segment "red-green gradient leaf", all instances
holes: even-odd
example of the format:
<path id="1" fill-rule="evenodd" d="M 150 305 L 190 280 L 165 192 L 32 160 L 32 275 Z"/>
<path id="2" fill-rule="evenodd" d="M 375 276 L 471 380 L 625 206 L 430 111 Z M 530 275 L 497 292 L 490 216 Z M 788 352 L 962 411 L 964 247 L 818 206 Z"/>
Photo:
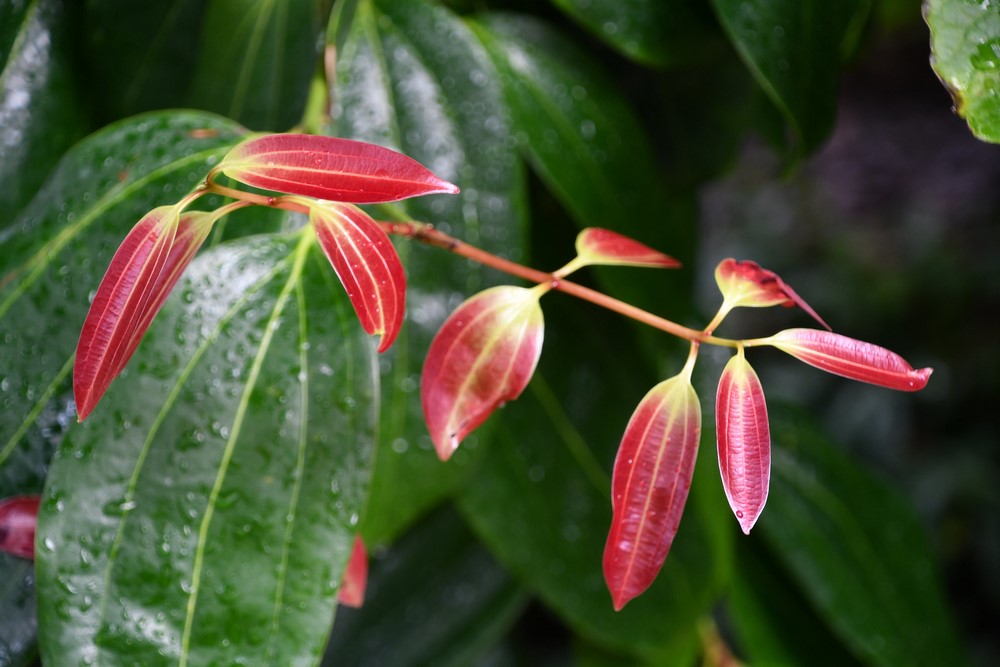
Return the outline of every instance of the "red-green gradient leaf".
<path id="1" fill-rule="evenodd" d="M 367 551 L 360 534 L 355 539 L 349 559 L 338 594 L 338 602 L 342 605 L 355 608 L 360 608 L 364 602 L 368 576 Z"/>
<path id="2" fill-rule="evenodd" d="M 903 358 L 887 349 L 868 343 L 830 332 L 811 329 L 796 328 L 782 331 L 770 337 L 751 342 L 755 345 L 771 345 L 815 367 L 831 373 L 852 379 L 902 391 L 916 391 L 925 387 L 932 372 L 932 368 L 914 369 Z"/>
<path id="3" fill-rule="evenodd" d="M 589 227 L 580 232 L 576 240 L 576 253 L 583 264 L 621 265 L 664 268 L 677 268 L 681 266 L 679 261 L 646 245 L 613 231 L 595 227 Z"/>
<path id="4" fill-rule="evenodd" d="M 761 267 L 755 262 L 747 260 L 739 261 L 732 258 L 728 258 L 721 261 L 716 268 L 715 273 L 716 282 L 724 298 L 724 309 L 728 310 L 737 307 L 765 307 L 779 305 L 790 307 L 797 305 L 828 330 L 831 329 L 820 316 L 789 286 L 775 273 Z"/>
<path id="5" fill-rule="evenodd" d="M 465 436 L 485 421 L 493 411 L 507 401 L 516 399 L 527 385 L 535 369 L 542 347 L 544 328 L 542 312 L 538 302 L 540 293 L 535 290 L 511 286 L 499 286 L 484 291 L 467 300 L 449 316 L 431 343 L 424 366 L 421 384 L 421 401 L 426 422 L 439 457 L 447 461 Z"/>
<path id="6" fill-rule="evenodd" d="M 82 328 L 74 363 L 74 394 L 79 420 L 84 420 L 94 408 L 114 378 L 119 374 L 135 351 L 142 337 L 182 273 L 206 238 L 212 223 L 211 215 L 201 212 L 190 212 L 179 216 L 174 206 L 165 206 L 152 210 L 132 229 L 116 252 L 98 288 Z"/>
<path id="7" fill-rule="evenodd" d="M 678 529 L 693 475 L 701 428 L 701 413 L 698 399 L 687 375 L 681 374 L 658 384 L 643 398 L 628 423 L 615 460 L 612 484 L 613 517 L 603 556 L 604 576 L 616 610 L 622 609 L 625 604 L 648 588 L 662 567 Z"/>
<path id="8" fill-rule="evenodd" d="M 40 496 L 16 496 L 0 500 L 0 552 L 28 559 L 34 559 L 34 545 Z"/>
<path id="9" fill-rule="evenodd" d="M 764 393 L 759 378 L 747 361 L 742 346 L 724 368 L 718 387 L 716 407 L 716 427 L 719 465 L 724 489 L 730 505 L 744 533 L 748 534 L 762 512 L 767 499 L 770 475 L 770 433 Z"/>
<path id="10" fill-rule="evenodd" d="M 216 169 L 245 184 L 265 189 L 335 201 L 363 204 L 396 201 L 416 196 L 437 193 L 457 194 L 458 187 L 439 178 L 415 160 L 392 150 L 368 143 L 338 138 L 296 134 L 272 134 L 250 139 L 233 148 Z"/>
<path id="11" fill-rule="evenodd" d="M 321 202 L 310 207 L 310 220 L 320 245 L 343 284 L 362 326 L 367 333 L 381 336 L 379 352 L 387 350 L 396 338 L 402 325 L 405 309 L 406 280 L 402 265 L 389 237 L 370 216 L 354 205 L 329 202 Z"/>

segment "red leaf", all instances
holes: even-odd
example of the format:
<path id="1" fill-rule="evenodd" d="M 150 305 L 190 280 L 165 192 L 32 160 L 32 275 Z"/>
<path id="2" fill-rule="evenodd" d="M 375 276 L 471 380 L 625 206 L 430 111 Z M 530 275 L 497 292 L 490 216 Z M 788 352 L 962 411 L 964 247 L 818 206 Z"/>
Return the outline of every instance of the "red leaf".
<path id="1" fill-rule="evenodd" d="M 782 331 L 768 338 L 752 341 L 752 345 L 772 345 L 808 364 L 834 374 L 892 389 L 904 391 L 916 391 L 925 387 L 932 372 L 930 368 L 915 370 L 900 356 L 882 347 L 830 332 L 811 329 L 796 328 Z"/>
<path id="2" fill-rule="evenodd" d="M 74 392 L 79 420 L 84 420 L 94 408 L 112 381 L 121 371 L 137 347 L 142 337 L 183 271 L 207 236 L 213 220 L 209 214 L 198 212 L 186 213 L 178 217 L 175 207 L 159 207 L 148 214 L 130 231 L 112 259 L 108 269 L 99 286 L 82 328 L 74 364 Z"/>
<path id="3" fill-rule="evenodd" d="M 391 202 L 415 196 L 437 193 L 458 193 L 456 186 L 439 178 L 415 160 L 389 149 L 368 143 L 337 138 L 298 134 L 271 134 L 250 139 L 233 148 L 216 169 L 241 182 L 259 188 L 341 202 L 362 203 Z"/>
<path id="4" fill-rule="evenodd" d="M 767 411 L 763 390 L 758 377 L 745 358 L 744 349 L 740 347 L 737 354 L 730 359 L 721 375 L 717 393 L 716 414 L 718 457 L 723 486 L 730 505 L 745 534 L 749 533 L 763 509 L 768 495 L 770 464 L 770 437 Z"/>
<path id="5" fill-rule="evenodd" d="M 342 584 L 338 592 L 338 603 L 349 607 L 359 608 L 363 605 L 367 582 L 368 572 L 367 551 L 360 535 L 355 537 L 352 550 L 343 578 Z"/>
<path id="6" fill-rule="evenodd" d="M 424 366 L 421 384 L 422 407 L 432 440 L 441 459 L 447 460 L 465 436 L 485 421 L 494 410 L 505 402 L 516 399 L 527 385 L 535 369 L 542 347 L 544 327 L 542 313 L 538 301 L 540 293 L 535 290 L 511 286 L 498 286 L 479 293 L 462 304 L 446 321 L 431 343 Z"/>
<path id="7" fill-rule="evenodd" d="M 321 247 L 341 281 L 365 331 L 370 334 L 381 334 L 379 352 L 386 350 L 397 337 L 404 318 L 406 281 L 402 265 L 389 237 L 374 220 L 356 206 L 330 202 L 322 202 L 310 206 L 310 220 Z"/>
<path id="8" fill-rule="evenodd" d="M 831 329 L 811 307 L 774 272 L 761 268 L 757 263 L 748 260 L 742 261 L 728 258 L 720 262 L 715 271 L 716 282 L 724 298 L 724 308 L 728 310 L 737 306 L 754 307 L 764 307 L 778 305 L 789 307 L 797 305 L 827 329 Z"/>
<path id="9" fill-rule="evenodd" d="M 633 239 L 603 228 L 587 228 L 580 232 L 576 240 L 576 251 L 583 264 L 623 265 L 666 268 L 676 268 L 681 266 L 680 262 Z"/>
<path id="10" fill-rule="evenodd" d="M 39 496 L 18 496 L 0 500 L 0 551 L 22 558 L 33 559 L 34 555 L 34 546 L 38 512 L 40 500 Z"/>
<path id="11" fill-rule="evenodd" d="M 641 593 L 652 583 L 664 563 L 679 525 L 693 474 L 700 435 L 701 417 L 699 402 L 686 373 L 661 382 L 643 398 L 628 423 L 615 460 L 612 487 L 613 517 L 603 556 L 603 571 L 616 611 Z"/>

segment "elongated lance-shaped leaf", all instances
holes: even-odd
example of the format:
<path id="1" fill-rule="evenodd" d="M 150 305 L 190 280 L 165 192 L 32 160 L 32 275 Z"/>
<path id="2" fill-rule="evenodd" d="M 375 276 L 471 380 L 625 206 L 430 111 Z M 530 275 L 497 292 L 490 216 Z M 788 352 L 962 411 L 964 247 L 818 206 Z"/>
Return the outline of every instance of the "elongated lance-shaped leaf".
<path id="1" fill-rule="evenodd" d="M 389 348 L 399 333 L 404 318 L 406 281 L 402 264 L 388 236 L 369 215 L 354 205 L 329 202 L 321 202 L 310 206 L 310 220 L 320 245 L 344 286 L 361 323 L 367 333 L 381 335 L 379 353 Z"/>
<path id="2" fill-rule="evenodd" d="M 744 533 L 748 534 L 762 511 L 768 495 L 770 472 L 770 434 L 764 393 L 758 376 L 746 359 L 741 345 L 736 355 L 731 358 L 722 372 L 718 386 L 716 408 L 716 422 L 718 457 L 723 486 L 730 505 Z"/>
<path id="3" fill-rule="evenodd" d="M 498 286 L 484 291 L 467 300 L 449 316 L 431 343 L 424 366 L 421 382 L 422 407 L 431 437 L 440 458 L 447 461 L 465 436 L 481 424 L 504 402 L 516 399 L 527 385 L 535 369 L 542 347 L 544 328 L 542 312 L 538 302 L 541 294 L 538 290 L 511 286 Z"/>
<path id="4" fill-rule="evenodd" d="M 612 501 L 613 517 L 603 556 L 604 576 L 616 610 L 622 609 L 625 604 L 648 588 L 661 569 L 678 529 L 693 475 L 701 428 L 701 414 L 699 402 L 690 381 L 690 374 L 686 371 L 657 385 L 647 393 L 634 412 L 626 428 L 615 460 L 612 484 Z"/>
<path id="5" fill-rule="evenodd" d="M 830 332 L 803 328 L 786 329 L 767 338 L 745 342 L 749 345 L 771 345 L 812 366 L 831 373 L 852 379 L 902 391 L 917 391 L 926 386 L 933 369 L 929 368 L 915 369 L 900 356 L 889 350 L 876 345 Z"/>
<path id="6" fill-rule="evenodd" d="M 355 538 L 350 556 L 344 574 L 342 583 L 337 596 L 338 603 L 345 606 L 356 608 L 360 608 L 364 602 L 368 576 L 367 550 L 360 535 Z"/>
<path id="7" fill-rule="evenodd" d="M 739 261 L 728 257 L 718 264 L 715 271 L 715 279 L 724 299 L 721 311 L 726 312 L 736 307 L 767 307 L 777 305 L 788 307 L 798 306 L 828 330 L 829 326 L 802 298 L 775 273 L 761 267 L 755 262 L 748 260 Z"/>
<path id="8" fill-rule="evenodd" d="M 194 212 L 179 215 L 175 207 L 165 206 L 152 210 L 131 230 L 114 256 L 99 286 L 82 328 L 74 364 L 74 393 L 78 416 L 81 421 L 89 415 L 113 380 L 123 369 L 164 301 L 208 234 L 213 218 L 208 213 Z"/>
<path id="9" fill-rule="evenodd" d="M 416 196 L 437 193 L 456 194 L 459 190 L 456 186 L 438 177 L 415 160 L 392 150 L 370 143 L 338 138 L 296 134 L 274 134 L 252 138 L 234 147 L 215 169 L 245 184 L 265 189 L 335 201 L 364 204 L 396 201 Z"/>
<path id="10" fill-rule="evenodd" d="M 0 500 L 0 552 L 28 559 L 34 559 L 34 545 L 40 496 L 16 496 Z"/>
<path id="11" fill-rule="evenodd" d="M 611 230 L 594 227 L 583 229 L 578 235 L 575 245 L 580 264 L 623 265 L 662 268 L 677 268 L 682 265 L 679 261 L 646 245 Z"/>

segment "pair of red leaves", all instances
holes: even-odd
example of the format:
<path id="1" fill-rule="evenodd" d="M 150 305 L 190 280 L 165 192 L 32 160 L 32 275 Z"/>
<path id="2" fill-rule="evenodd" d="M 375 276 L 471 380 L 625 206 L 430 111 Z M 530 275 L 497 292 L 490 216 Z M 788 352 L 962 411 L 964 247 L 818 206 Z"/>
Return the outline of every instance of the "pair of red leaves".
<path id="1" fill-rule="evenodd" d="M 422 194 L 458 192 L 457 187 L 441 179 L 409 157 L 372 144 L 335 138 L 287 134 L 268 135 L 248 140 L 233 148 L 215 170 L 246 184 L 301 196 L 285 198 L 309 209 L 311 225 L 321 247 L 344 285 L 362 326 L 368 333 L 381 335 L 379 351 L 387 349 L 395 339 L 403 322 L 405 299 L 405 279 L 402 265 L 385 231 L 355 204 L 395 201 Z M 78 416 L 81 421 L 90 414 L 112 381 L 120 373 L 182 273 L 204 241 L 217 217 L 211 213 L 182 211 L 197 196 L 197 192 L 177 205 L 155 208 L 136 225 L 121 244 L 97 290 L 81 332 L 74 367 L 74 390 Z M 305 197 L 315 197 L 331 201 L 317 201 Z"/>

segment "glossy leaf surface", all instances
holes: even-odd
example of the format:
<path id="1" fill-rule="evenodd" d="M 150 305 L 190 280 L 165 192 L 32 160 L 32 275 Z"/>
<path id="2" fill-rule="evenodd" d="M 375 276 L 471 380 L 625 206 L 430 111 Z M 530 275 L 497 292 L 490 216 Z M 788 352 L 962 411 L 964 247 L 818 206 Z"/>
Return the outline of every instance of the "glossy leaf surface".
<path id="1" fill-rule="evenodd" d="M 105 408 L 69 432 L 50 471 L 39 521 L 38 553 L 40 641 L 48 664 L 155 665 L 235 664 L 247 660 L 281 664 L 317 662 L 323 650 L 363 505 L 375 428 L 377 377 L 374 348 L 359 327 L 312 234 L 304 230 L 291 237 L 261 236 L 208 250 L 191 263 L 124 375 L 108 391 Z"/>
<path id="2" fill-rule="evenodd" d="M 712 0 L 712 4 L 723 27 L 738 52 L 760 85 L 783 115 L 792 135 L 794 153 L 801 156 L 814 150 L 829 136 L 834 124 L 839 75 L 843 61 L 853 49 L 860 26 L 867 13 L 867 3 L 862 0 L 844 0 L 840 3 L 821 0 Z"/>
<path id="3" fill-rule="evenodd" d="M 969 2 L 962 0 L 926 0 L 923 4 L 925 18 L 931 30 L 932 67 L 953 98 L 955 111 L 966 120 L 973 135 L 985 141 L 1000 143 L 1000 6 L 990 2 Z"/>
<path id="4" fill-rule="evenodd" d="M 368 556 L 363 540 L 357 536 L 354 541 L 350 556 L 343 576 L 343 580 L 337 596 L 338 604 L 359 609 L 364 603 L 368 574 Z"/>
<path id="5" fill-rule="evenodd" d="M 479 293 L 466 301 L 448 317 L 428 350 L 421 379 L 421 401 L 430 434 L 440 459 L 447 460 L 466 436 L 486 420 L 497 408 L 519 396 L 530 380 L 540 356 L 544 333 L 544 323 L 539 301 L 540 293 L 535 290 L 511 286 L 498 286 Z"/>
<path id="6" fill-rule="evenodd" d="M 902 391 L 917 391 L 926 386 L 932 372 L 930 368 L 914 369 L 903 358 L 887 349 L 869 343 L 826 331 L 807 329 L 789 329 L 753 343 L 774 346 L 808 364 L 825 371 L 852 379 Z"/>
<path id="7" fill-rule="evenodd" d="M 744 533 L 748 534 L 760 515 L 767 500 L 770 475 L 771 443 L 766 404 L 762 386 L 756 373 L 747 361 L 741 346 L 724 368 L 719 381 L 716 403 L 716 427 L 718 460 L 724 490 L 730 505 Z"/>
<path id="8" fill-rule="evenodd" d="M 112 259 L 108 269 L 98 288 L 82 327 L 74 363 L 74 396 L 80 421 L 89 415 L 113 380 L 126 365 L 159 309 L 212 228 L 209 214 L 198 212 L 179 214 L 174 206 L 162 206 L 151 211 L 130 231 Z"/>
<path id="9" fill-rule="evenodd" d="M 390 202 L 424 194 L 459 192 L 457 187 L 439 178 L 413 159 L 387 148 L 355 140 L 299 134 L 278 134 L 258 137 L 245 141 L 227 154 L 217 169 L 243 183 L 265 189 L 341 202 L 364 203 Z"/>
<path id="10" fill-rule="evenodd" d="M 33 559 L 39 500 L 39 496 L 19 496 L 8 498 L 0 499 L 0 552 L 26 559 Z"/>
<path id="11" fill-rule="evenodd" d="M 581 265 L 603 264 L 663 268 L 680 268 L 680 262 L 665 254 L 618 233 L 607 229 L 590 227 L 581 231 L 576 240 L 575 246 Z"/>
<path id="12" fill-rule="evenodd" d="M 788 307 L 798 306 L 826 328 L 831 329 L 810 306 L 789 286 L 775 273 L 761 267 L 755 262 L 748 260 L 737 260 L 729 258 L 720 261 L 715 270 L 715 280 L 725 300 L 721 309 L 727 311 L 735 307 L 767 307 L 777 305 Z"/>
<path id="13" fill-rule="evenodd" d="M 612 500 L 613 516 L 603 556 L 603 572 L 616 610 L 646 590 L 660 572 L 678 530 L 692 480 L 701 432 L 701 414 L 699 402 L 687 374 L 669 379 L 655 386 L 640 402 L 627 425 L 615 461 L 612 483 Z"/>
<path id="14" fill-rule="evenodd" d="M 381 336 L 379 352 L 386 351 L 395 340 L 403 323 L 405 307 L 406 281 L 402 265 L 394 247 L 388 236 L 368 214 L 353 205 L 328 202 L 320 202 L 310 207 L 310 222 L 320 245 L 344 286 L 362 326 L 367 333 Z"/>
<path id="15" fill-rule="evenodd" d="M 773 451 L 769 520 L 761 523 L 760 532 L 827 623 L 864 663 L 887 667 L 895 665 L 968 665 L 947 608 L 943 589 L 923 527 L 906 503 L 892 489 L 863 471 L 832 444 L 819 435 L 816 426 L 801 413 L 772 406 L 773 439 L 783 445 Z"/>
<path id="16" fill-rule="evenodd" d="M 330 33 L 336 52 L 336 81 L 331 97 L 335 133 L 344 137 L 359 139 L 398 149 L 462 188 L 456 196 L 415 198 L 399 203 L 412 218 L 444 227 L 454 235 L 500 255 L 524 258 L 524 169 L 510 147 L 513 131 L 498 76 L 484 49 L 463 21 L 439 2 L 424 0 L 364 0 L 335 4 Z M 385 541 L 454 488 L 467 473 L 474 449 L 467 444 L 443 467 L 429 438 L 418 395 L 421 367 L 431 341 L 448 314 L 468 296 L 503 279 L 499 275 L 451 255 L 404 242 L 398 248 L 409 282 L 406 322 L 395 345 L 381 357 L 384 397 L 370 502 L 362 531 L 370 547 Z"/>

